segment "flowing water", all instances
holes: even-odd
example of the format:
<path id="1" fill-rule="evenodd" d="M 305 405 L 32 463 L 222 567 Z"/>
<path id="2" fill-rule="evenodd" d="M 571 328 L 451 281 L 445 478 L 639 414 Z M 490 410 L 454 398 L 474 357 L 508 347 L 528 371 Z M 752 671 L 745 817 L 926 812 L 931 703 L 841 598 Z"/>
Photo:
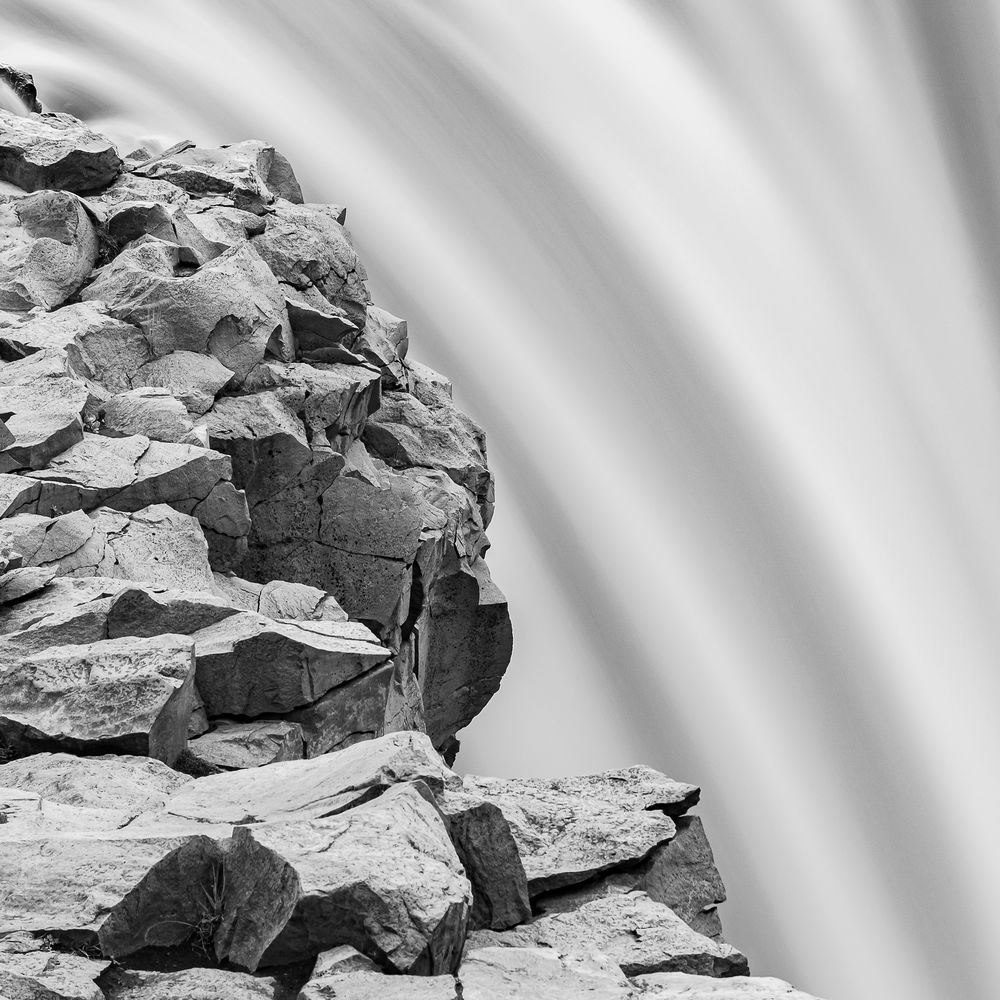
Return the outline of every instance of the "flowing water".
<path id="1" fill-rule="evenodd" d="M 749 952 L 756 972 L 784 976 L 830 1000 L 987 1000 L 996 995 L 990 957 L 997 937 L 1000 602 L 1000 150 L 998 6 L 989 0 L 375 0 L 365 3 L 228 0 L 0 0 L 0 58 L 34 71 L 45 105 L 85 116 L 125 144 L 269 138 L 291 158 L 309 198 L 346 204 L 380 304 L 409 319 L 414 355 L 455 377 L 459 401 L 488 428 L 500 496 L 490 561 L 511 602 L 517 651 L 501 693 L 465 734 L 461 768 L 498 773 L 553 773 L 645 762 L 704 786 L 703 814 L 731 895 L 724 914 L 729 938 Z"/>

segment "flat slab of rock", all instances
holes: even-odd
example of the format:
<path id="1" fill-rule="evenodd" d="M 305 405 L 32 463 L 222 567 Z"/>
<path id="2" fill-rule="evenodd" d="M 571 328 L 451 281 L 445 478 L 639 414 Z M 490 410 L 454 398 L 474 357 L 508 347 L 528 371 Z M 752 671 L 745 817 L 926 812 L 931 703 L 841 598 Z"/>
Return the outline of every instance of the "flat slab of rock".
<path id="1" fill-rule="evenodd" d="M 626 975 L 633 976 L 662 971 L 686 972 L 717 977 L 746 974 L 748 970 L 746 958 L 732 947 L 697 934 L 667 907 L 653 901 L 643 892 L 627 892 L 602 897 L 565 912 L 551 913 L 512 930 L 500 932 L 484 930 L 474 931 L 469 938 L 469 948 L 495 945 L 517 947 L 550 947 L 562 953 L 582 955 L 599 952 L 617 963 Z"/>
<path id="2" fill-rule="evenodd" d="M 189 742 L 189 750 L 197 758 L 211 767 L 226 770 L 252 768 L 284 761 L 301 759 L 305 755 L 301 728 L 295 724 L 279 720 L 263 720 L 247 722 L 217 720 L 212 730 Z"/>
<path id="3" fill-rule="evenodd" d="M 420 976 L 389 976 L 376 972 L 351 972 L 313 976 L 299 994 L 299 1000 L 378 1000 L 463 1000 L 457 989 L 455 977 L 449 975 L 428 977 Z"/>
<path id="4" fill-rule="evenodd" d="M 195 634 L 198 665 L 198 687 L 210 715 L 259 716 L 268 713 L 283 713 L 313 702 L 326 693 L 388 659 L 391 655 L 364 626 L 349 622 L 278 622 L 250 613 L 239 613 Z"/>
<path id="5" fill-rule="evenodd" d="M 238 972 L 211 968 L 192 968 L 171 972 L 152 972 L 125 970 L 115 970 L 105 990 L 106 1000 L 191 1000 L 275 1000 L 280 995 L 276 981 L 268 977 L 257 977 Z"/>
<path id="6" fill-rule="evenodd" d="M 769 977 L 749 977 L 739 976 L 723 979 L 677 973 L 660 973 L 636 977 L 635 982 L 641 991 L 640 996 L 654 998 L 681 998 L 685 1000 L 817 1000 L 814 997 L 798 990 L 782 980 Z"/>
<path id="7" fill-rule="evenodd" d="M 207 823 L 240 823 L 248 820 L 272 822 L 328 816 L 342 812 L 378 796 L 395 783 L 420 780 L 435 792 L 460 785 L 460 779 L 445 766 L 424 735 L 417 733 L 394 733 L 311 760 L 282 762 L 263 768 L 226 773 L 197 779 L 180 789 L 168 799 L 165 808 L 170 815 Z"/>
<path id="8" fill-rule="evenodd" d="M 174 636 L 151 639 L 122 638 L 80 646 L 58 646 L 33 656 L 5 659 L 0 645 L 0 742 L 19 756 L 60 748 L 89 754 L 112 751 L 152 756 L 171 764 L 185 747 L 188 720 L 193 706 L 194 648 L 190 639 Z"/>
<path id="9" fill-rule="evenodd" d="M 676 827 L 667 810 L 679 815 L 698 801 L 698 787 L 670 779 L 648 767 L 635 767 L 593 775 L 552 779 L 503 779 L 466 775 L 463 787 L 497 804 L 508 820 L 523 862 L 532 896 L 587 880 L 603 872 L 641 861 L 657 846 L 674 838 Z"/>
<path id="10" fill-rule="evenodd" d="M 638 994 L 618 967 L 603 957 L 579 957 L 549 948 L 519 948 L 473 947 L 467 951 L 458 975 L 461 984 L 463 1000 L 546 1000 L 633 1000 Z M 583 954 L 590 955 L 590 948 Z"/>
<path id="11" fill-rule="evenodd" d="M 20 116 L 0 110 L 0 180 L 8 181 L 29 192 L 41 189 L 65 190 L 77 192 L 91 191 L 111 183 L 122 169 L 122 162 L 113 144 L 68 114 L 35 114 Z"/>

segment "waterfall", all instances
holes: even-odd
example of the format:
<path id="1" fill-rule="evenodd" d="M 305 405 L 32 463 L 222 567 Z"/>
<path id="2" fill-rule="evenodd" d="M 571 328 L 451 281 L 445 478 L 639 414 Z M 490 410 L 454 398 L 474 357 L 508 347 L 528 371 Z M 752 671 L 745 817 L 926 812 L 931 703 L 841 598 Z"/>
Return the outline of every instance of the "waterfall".
<path id="1" fill-rule="evenodd" d="M 0 59 L 34 72 L 43 104 L 84 117 L 124 146 L 267 138 L 291 159 L 308 199 L 347 204 L 376 302 L 409 319 L 413 355 L 456 378 L 461 404 L 486 427 L 499 487 L 490 564 L 510 599 L 516 654 L 500 694 L 465 734 L 459 769 L 503 775 L 595 770 L 641 761 L 704 787 L 701 810 L 731 897 L 722 914 L 728 938 L 748 953 L 755 973 L 778 975 L 829 1000 L 988 1000 L 996 992 L 989 958 L 996 934 L 1000 669 L 1000 138 L 997 6 L 992 0 L 605 0 L 375 0 L 359 3 L 174 0 L 0 0 Z"/>

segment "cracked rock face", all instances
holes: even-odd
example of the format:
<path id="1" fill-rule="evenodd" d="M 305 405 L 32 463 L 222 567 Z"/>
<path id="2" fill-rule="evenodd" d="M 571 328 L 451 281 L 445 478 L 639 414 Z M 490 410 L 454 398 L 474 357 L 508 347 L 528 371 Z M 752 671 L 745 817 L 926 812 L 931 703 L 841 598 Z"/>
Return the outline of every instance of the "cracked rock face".
<path id="1" fill-rule="evenodd" d="M 460 734 L 498 689 L 514 648 L 506 600 L 485 562 L 496 495 L 483 431 L 455 405 L 450 380 L 412 358 L 408 323 L 374 303 L 341 206 L 307 203 L 287 159 L 259 139 L 206 149 L 184 140 L 156 156 L 140 149 L 123 160 L 110 142 L 67 114 L 41 114 L 30 75 L 0 64 L 0 79 L 23 98 L 28 114 L 0 119 L 0 387 L 0 997 L 10 1000 L 326 1000 L 332 998 L 611 1000 L 657 997 L 810 1000 L 780 981 L 748 978 L 746 958 L 723 940 L 717 908 L 726 895 L 699 817 L 691 814 L 700 790 L 645 766 L 563 779 L 461 777 L 452 770 Z"/>

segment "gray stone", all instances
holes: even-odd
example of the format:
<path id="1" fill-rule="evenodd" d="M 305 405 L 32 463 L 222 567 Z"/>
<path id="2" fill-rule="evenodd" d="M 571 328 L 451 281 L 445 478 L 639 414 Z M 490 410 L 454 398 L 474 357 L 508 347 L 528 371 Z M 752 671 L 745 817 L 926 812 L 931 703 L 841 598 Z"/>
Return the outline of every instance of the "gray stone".
<path id="1" fill-rule="evenodd" d="M 777 978 L 737 976 L 722 979 L 682 973 L 655 973 L 636 977 L 635 982 L 640 991 L 637 996 L 666 1000 L 670 998 L 682 998 L 686 1000 L 817 1000 Z"/>
<path id="2" fill-rule="evenodd" d="M 20 600 L 46 587 L 56 574 L 55 568 L 47 567 L 20 567 L 0 574 L 0 604 L 5 604 Z"/>
<path id="3" fill-rule="evenodd" d="M 18 756 L 59 748 L 88 753 L 104 750 L 149 755 L 171 764 L 185 747 L 187 722 L 191 712 L 194 669 L 192 640 L 176 636 L 151 639 L 123 638 L 79 646 L 52 647 L 31 657 L 8 659 L 0 644 L 0 741 Z"/>
<path id="4" fill-rule="evenodd" d="M 407 380 L 403 359 L 407 355 L 408 341 L 407 322 L 376 306 L 369 305 L 363 330 L 353 338 L 348 337 L 347 342 L 353 351 L 377 367 L 387 388 L 406 388 Z"/>
<path id="5" fill-rule="evenodd" d="M 197 779 L 180 789 L 168 799 L 165 808 L 169 815 L 206 823 L 239 823 L 247 821 L 275 822 L 335 815 L 378 796 L 397 782 L 420 781 L 436 792 L 448 786 L 457 787 L 461 780 L 446 768 L 423 734 L 395 733 L 307 761 L 289 761 L 254 769 L 229 772 Z"/>
<path id="6" fill-rule="evenodd" d="M 339 815 L 315 820 L 256 827 L 252 835 L 262 845 L 284 859 L 298 872 L 298 897 L 290 919 L 261 958 L 260 964 L 285 963 L 346 943 L 396 972 L 430 976 L 456 971 L 465 939 L 471 892 L 441 818 L 426 788 L 402 783 L 385 791 L 380 797 Z"/>
<path id="7" fill-rule="evenodd" d="M 41 191 L 24 197 L 0 201 L 0 309 L 28 310 L 38 306 L 51 310 L 61 305 L 82 286 L 94 267 L 98 252 L 97 234 L 81 200 L 72 194 L 54 191 Z"/>
<path id="8" fill-rule="evenodd" d="M 545 915 L 528 924 L 506 931 L 478 930 L 469 935 L 469 948 L 489 946 L 532 947 L 551 947 L 562 953 L 585 955 L 596 951 L 616 962 L 627 976 L 670 971 L 712 976 L 744 975 L 748 970 L 745 957 L 729 945 L 699 935 L 663 904 L 654 902 L 644 893 L 636 891 L 617 893 L 587 902 L 577 908 Z"/>
<path id="9" fill-rule="evenodd" d="M 356 971 L 320 975 L 314 974 L 299 994 L 300 1000 L 328 1000 L 335 997 L 339 1000 L 463 1000 L 457 990 L 455 977 L 448 975 L 440 975 L 431 977 L 402 975 L 388 976 L 376 971 Z"/>
<path id="10" fill-rule="evenodd" d="M 698 787 L 674 781 L 650 768 L 636 767 L 587 776 L 551 779 L 525 778 L 503 779 L 465 776 L 464 787 L 498 805 L 508 820 L 525 867 L 532 896 L 588 880 L 601 873 L 643 861 L 655 847 L 674 838 L 676 827 L 667 812 L 679 816 L 698 801 Z"/>
<path id="11" fill-rule="evenodd" d="M 301 727 L 289 722 L 264 720 L 245 722 L 217 719 L 213 729 L 188 743 L 190 752 L 207 765 L 222 770 L 231 770 L 256 767 L 283 761 L 301 759 L 305 753 Z"/>
<path id="12" fill-rule="evenodd" d="M 283 296 L 274 277 L 248 244 L 231 249 L 197 269 L 185 268 L 177 246 L 147 236 L 133 243 L 98 273 L 98 277 L 81 293 L 85 301 L 102 300 L 113 316 L 141 328 L 154 360 L 177 350 L 210 355 L 233 373 L 237 382 L 242 382 L 253 367 L 261 362 L 272 338 L 288 325 Z"/>
<path id="13" fill-rule="evenodd" d="M 367 307 L 371 300 L 365 284 L 367 276 L 345 230 L 337 218 L 339 214 L 334 206 L 293 204 L 279 200 L 268 217 L 264 233 L 252 240 L 252 244 L 279 280 L 299 290 L 314 288 L 332 305 L 342 309 L 347 318 L 360 330 L 365 324 Z"/>
<path id="14" fill-rule="evenodd" d="M 185 407 L 168 389 L 160 387 L 142 387 L 111 397 L 103 406 L 101 413 L 102 430 L 106 434 L 117 436 L 142 435 L 156 441 L 197 445 L 203 444 L 194 434 L 194 424 Z"/>
<path id="15" fill-rule="evenodd" d="M 38 941 L 27 935 L 15 935 L 0 940 L 0 995 L 9 1000 L 106 1000 L 96 981 L 111 964 L 106 961 L 98 961 L 80 955 L 60 953 L 47 949 Z"/>
<path id="16" fill-rule="evenodd" d="M 136 386 L 165 387 L 183 403 L 191 414 L 201 415 L 212 407 L 216 396 L 234 377 L 234 372 L 213 357 L 184 350 L 177 350 L 155 360 L 145 361 L 137 367 L 130 383 Z"/>
<path id="17" fill-rule="evenodd" d="M 470 925 L 473 929 L 486 928 L 503 930 L 529 920 L 532 914 L 525 872 L 508 823 L 498 807 L 477 796 L 447 789 L 438 795 L 437 800 L 453 843 L 472 886 L 473 898 Z"/>
<path id="18" fill-rule="evenodd" d="M 282 995 L 274 979 L 208 967 L 183 969 L 171 972 L 119 971 L 105 993 L 107 1000 L 205 1000 L 276 1000 Z"/>
<path id="19" fill-rule="evenodd" d="M 604 957 L 592 955 L 589 947 L 582 956 L 567 954 L 553 948 L 522 948 L 476 947 L 467 951 L 458 974 L 464 1000 L 546 1000 L 633 1000 L 637 995 L 620 969 Z"/>
<path id="20" fill-rule="evenodd" d="M 8 86 L 22 103 L 27 112 L 41 113 L 42 107 L 37 97 L 37 92 L 32 75 L 8 64 L 0 64 L 0 80 Z"/>
<path id="21" fill-rule="evenodd" d="M 122 167 L 121 159 L 110 141 L 87 128 L 83 123 L 67 114 L 35 114 L 20 116 L 0 110 L 0 179 L 11 182 L 26 191 L 49 189 L 82 192 L 94 190 L 110 183 L 119 173 Z"/>
<path id="22" fill-rule="evenodd" d="M 259 213 L 279 198 L 301 203 L 302 194 L 289 163 L 275 148 L 255 139 L 214 148 L 197 147 L 192 144 L 134 167 L 133 172 L 142 177 L 169 181 L 196 197 L 221 195 L 232 199 L 235 207 Z"/>
<path id="23" fill-rule="evenodd" d="M 276 622 L 252 613 L 240 613 L 195 634 L 198 664 L 198 686 L 210 715 L 234 715 L 250 717 L 272 712 L 287 712 L 315 701 L 327 692 L 386 660 L 390 655 L 362 625 L 336 622 L 311 622 L 307 629 L 302 623 Z"/>

